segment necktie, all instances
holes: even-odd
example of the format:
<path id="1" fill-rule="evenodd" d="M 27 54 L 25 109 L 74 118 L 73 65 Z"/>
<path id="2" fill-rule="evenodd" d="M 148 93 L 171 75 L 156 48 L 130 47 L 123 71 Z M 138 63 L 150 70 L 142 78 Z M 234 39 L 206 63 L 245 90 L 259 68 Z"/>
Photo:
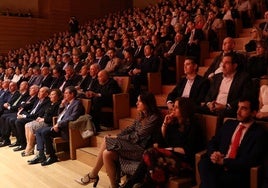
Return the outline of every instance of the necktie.
<path id="1" fill-rule="evenodd" d="M 172 54 L 174 51 L 177 45 L 177 43 L 174 43 L 171 47 L 168 52 L 168 54 Z"/>
<path id="2" fill-rule="evenodd" d="M 238 130 L 235 135 L 233 141 L 231 145 L 229 156 L 229 158 L 235 159 L 233 158 L 235 158 L 239 147 L 242 134 L 243 130 L 246 127 L 241 124 L 239 124 L 239 126 Z"/>
<path id="3" fill-rule="evenodd" d="M 41 103 L 41 101 L 39 101 L 35 107 L 31 112 L 30 114 L 34 114 Z"/>
<path id="4" fill-rule="evenodd" d="M 16 106 L 21 98 L 22 96 L 21 94 L 15 102 L 14 102 L 12 106 Z"/>

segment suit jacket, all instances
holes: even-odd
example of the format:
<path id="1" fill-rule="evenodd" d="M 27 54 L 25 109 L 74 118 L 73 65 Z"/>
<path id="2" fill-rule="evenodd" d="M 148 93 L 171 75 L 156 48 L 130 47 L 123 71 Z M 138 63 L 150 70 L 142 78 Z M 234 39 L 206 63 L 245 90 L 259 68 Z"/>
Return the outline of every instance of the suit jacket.
<path id="1" fill-rule="evenodd" d="M 261 126 L 254 122 L 249 128 L 245 134 L 241 142 L 235 159 L 225 158 L 224 161 L 224 165 L 228 170 L 237 171 L 243 172 L 247 169 L 249 174 L 249 168 L 261 163 L 263 157 L 266 150 L 265 145 L 265 130 Z M 218 131 L 214 137 L 212 138 L 208 144 L 208 148 L 207 153 L 209 157 L 214 151 L 219 151 L 223 154 L 226 155 L 229 149 L 232 137 L 236 128 L 240 123 L 236 120 L 227 120 L 224 124 Z"/>
<path id="2" fill-rule="evenodd" d="M 101 70 L 105 68 L 106 67 L 108 60 L 109 62 L 109 57 L 106 55 L 104 55 L 98 62 L 99 65 Z"/>
<path id="3" fill-rule="evenodd" d="M 246 95 L 250 97 L 251 96 L 252 97 L 255 93 L 255 91 L 252 91 L 252 83 L 248 73 L 242 72 L 236 72 L 234 76 L 233 80 L 231 84 L 227 99 L 227 103 L 230 105 L 234 112 L 236 112 L 237 107 L 239 98 Z M 218 95 L 220 86 L 223 79 L 223 73 L 219 73 L 214 76 L 209 90 L 205 100 L 206 104 L 208 102 L 215 101 Z"/>
<path id="4" fill-rule="evenodd" d="M 117 82 L 112 78 L 110 78 L 107 83 L 103 85 L 99 85 L 96 90 L 95 92 L 101 94 L 101 97 L 94 97 L 92 100 L 92 106 L 93 108 L 97 106 L 99 107 L 106 106 L 112 106 L 113 102 L 112 101 L 112 95 L 121 92 L 121 90 Z"/>
<path id="5" fill-rule="evenodd" d="M 35 103 L 29 113 L 25 112 L 26 111 L 22 112 L 26 115 L 26 118 L 34 120 L 38 117 L 43 117 L 46 109 L 48 106 L 50 102 L 50 100 L 47 96 L 47 98 L 43 99 L 42 103 L 40 104 L 39 105 L 35 111 L 35 113 L 31 114 L 31 113 L 35 108 L 38 104 L 39 100 L 35 101 Z"/>
<path id="6" fill-rule="evenodd" d="M 20 106 L 24 103 L 29 96 L 29 94 L 27 91 L 26 93 L 20 94 L 16 101 L 15 101 L 11 104 L 10 109 L 9 111 L 12 112 L 16 112 Z"/>
<path id="7" fill-rule="evenodd" d="M 62 118 L 58 123 L 59 128 L 61 133 L 61 136 L 66 139 L 67 139 L 69 134 L 68 127 L 68 123 L 77 119 L 82 115 L 85 114 L 85 110 L 84 107 L 79 99 L 74 99 L 69 105 L 69 106 L 64 114 Z M 59 111 L 62 111 L 63 109 L 64 108 L 60 108 Z"/>
<path id="8" fill-rule="evenodd" d="M 53 78 L 51 74 L 47 75 L 44 79 L 44 76 L 40 84 L 40 87 L 44 87 L 45 86 L 50 88 L 51 84 L 52 84 Z"/>
<path id="9" fill-rule="evenodd" d="M 83 63 L 81 61 L 79 62 L 78 63 L 73 65 L 74 69 L 77 74 L 79 73 L 83 65 Z"/>
<path id="10" fill-rule="evenodd" d="M 141 71 L 140 75 L 145 76 L 147 77 L 147 73 L 152 72 L 157 72 L 159 68 L 159 58 L 156 57 L 152 55 L 149 58 L 145 57 L 144 57 L 139 65 L 137 65 L 137 68 L 141 70 Z"/>
<path id="11" fill-rule="evenodd" d="M 89 75 L 85 75 L 87 76 L 83 78 L 80 74 L 79 76 L 79 82 L 77 83 L 77 87 L 78 85 L 83 91 L 87 91 L 86 90 L 90 82 L 90 80 L 91 80 Z"/>
<path id="12" fill-rule="evenodd" d="M 190 95 L 189 98 L 193 99 L 196 104 L 199 104 L 205 100 L 205 97 L 209 88 L 209 80 L 206 79 L 199 75 L 197 75 L 194 80 L 193 84 L 190 91 Z M 181 97 L 183 93 L 185 86 L 187 82 L 187 78 L 185 77 L 179 81 L 174 89 L 168 94 L 167 101 L 171 101 L 174 102 L 176 98 Z"/>
<path id="13" fill-rule="evenodd" d="M 207 78 L 210 74 L 215 72 L 219 67 L 222 59 L 224 55 L 222 51 L 217 57 L 216 56 L 212 63 L 209 67 L 204 76 L 205 77 Z M 233 54 L 234 52 L 237 56 L 238 66 L 237 70 L 243 71 L 246 70 L 247 60 L 247 59 L 243 54 L 235 52 L 236 51 L 232 51 Z"/>

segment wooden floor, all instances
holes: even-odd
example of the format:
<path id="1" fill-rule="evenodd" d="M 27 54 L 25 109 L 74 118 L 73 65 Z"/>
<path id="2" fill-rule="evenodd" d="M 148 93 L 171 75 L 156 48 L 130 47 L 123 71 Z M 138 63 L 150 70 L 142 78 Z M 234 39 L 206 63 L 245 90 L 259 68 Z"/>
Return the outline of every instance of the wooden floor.
<path id="1" fill-rule="evenodd" d="M 74 160 L 69 160 L 58 162 L 48 166 L 43 167 L 40 164 L 30 165 L 27 164 L 27 160 L 32 159 L 34 155 L 26 157 L 21 157 L 20 152 L 15 152 L 9 147 L 0 148 L 0 187 L 17 188 L 32 188 L 36 187 L 41 188 L 76 188 L 85 187 L 75 182 L 74 179 L 79 178 L 85 174 L 92 168 L 78 161 Z M 97 188 L 109 188 L 109 182 L 106 173 L 100 172 L 100 180 Z M 93 187 L 90 185 L 86 187 Z"/>

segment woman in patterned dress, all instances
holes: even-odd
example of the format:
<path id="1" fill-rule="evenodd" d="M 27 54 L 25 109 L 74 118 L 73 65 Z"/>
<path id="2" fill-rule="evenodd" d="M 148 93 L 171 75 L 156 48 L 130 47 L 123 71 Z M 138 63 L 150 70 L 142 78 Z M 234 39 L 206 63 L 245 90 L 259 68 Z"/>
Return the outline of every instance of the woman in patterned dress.
<path id="1" fill-rule="evenodd" d="M 136 105 L 137 106 L 138 116 L 132 125 L 123 130 L 122 132 L 115 136 L 111 136 L 109 135 L 105 137 L 100 149 L 95 166 L 89 174 L 87 174 L 82 178 L 76 181 L 82 185 L 86 185 L 90 183 L 94 183 L 92 187 L 96 187 L 99 180 L 98 172 L 99 172 L 103 165 L 106 167 L 106 171 L 109 178 L 110 182 L 112 188 L 118 188 L 117 175 L 117 167 L 119 163 L 120 169 L 123 173 L 131 175 L 133 174 L 142 160 L 143 153 L 152 141 L 152 135 L 158 135 L 154 133 L 160 132 L 161 120 L 161 116 L 156 105 L 156 101 L 154 95 L 150 93 L 144 93 L 139 95 Z"/>

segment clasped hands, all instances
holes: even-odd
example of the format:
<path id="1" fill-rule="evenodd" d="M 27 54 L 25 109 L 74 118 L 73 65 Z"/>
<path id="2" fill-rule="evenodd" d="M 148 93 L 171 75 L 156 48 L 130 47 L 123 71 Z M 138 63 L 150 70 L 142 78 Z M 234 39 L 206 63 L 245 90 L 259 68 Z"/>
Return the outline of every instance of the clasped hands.
<path id="1" fill-rule="evenodd" d="M 223 165 L 224 155 L 218 151 L 214 151 L 211 155 L 210 158 L 211 162 L 215 164 L 222 165 Z"/>
<path id="2" fill-rule="evenodd" d="M 224 110 L 226 107 L 226 105 L 215 102 L 217 101 L 212 101 L 211 103 L 210 101 L 207 105 L 207 106 L 211 112 L 218 112 Z"/>

